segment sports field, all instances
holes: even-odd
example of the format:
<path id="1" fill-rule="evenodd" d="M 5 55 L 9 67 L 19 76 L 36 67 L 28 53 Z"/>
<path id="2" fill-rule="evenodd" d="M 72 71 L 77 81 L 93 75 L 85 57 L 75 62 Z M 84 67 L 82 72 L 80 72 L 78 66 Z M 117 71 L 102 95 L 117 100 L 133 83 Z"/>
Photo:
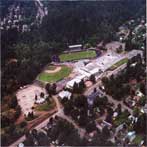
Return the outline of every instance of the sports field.
<path id="1" fill-rule="evenodd" d="M 113 70 L 122 65 L 128 62 L 128 58 L 125 58 L 121 60 L 116 63 L 109 68 L 109 70 Z"/>
<path id="2" fill-rule="evenodd" d="M 88 58 L 92 58 L 96 57 L 96 52 L 93 50 L 87 50 L 89 51 L 84 51 L 74 52 L 63 54 L 62 53 L 59 57 L 61 62 L 70 61 L 82 59 Z"/>
<path id="3" fill-rule="evenodd" d="M 66 66 L 61 66 L 61 69 L 59 71 L 52 73 L 44 72 L 40 74 L 39 75 L 37 79 L 40 81 L 46 82 L 50 82 L 53 83 L 63 79 L 65 77 L 66 77 L 71 73 L 72 69 Z"/>

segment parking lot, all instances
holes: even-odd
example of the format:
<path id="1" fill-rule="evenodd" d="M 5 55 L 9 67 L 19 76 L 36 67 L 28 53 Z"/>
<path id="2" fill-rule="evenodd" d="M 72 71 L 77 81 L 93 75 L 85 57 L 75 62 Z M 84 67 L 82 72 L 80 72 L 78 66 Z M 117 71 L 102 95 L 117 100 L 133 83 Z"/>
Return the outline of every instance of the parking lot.
<path id="1" fill-rule="evenodd" d="M 42 92 L 45 93 L 45 89 L 42 88 L 36 85 L 32 85 L 34 84 L 26 86 L 24 88 L 18 91 L 16 95 L 18 100 L 19 105 L 21 106 L 22 111 L 26 116 L 28 113 L 28 112 L 32 111 L 32 107 L 33 107 L 35 101 L 35 97 L 37 94 L 37 97 L 40 97 L 40 93 Z"/>

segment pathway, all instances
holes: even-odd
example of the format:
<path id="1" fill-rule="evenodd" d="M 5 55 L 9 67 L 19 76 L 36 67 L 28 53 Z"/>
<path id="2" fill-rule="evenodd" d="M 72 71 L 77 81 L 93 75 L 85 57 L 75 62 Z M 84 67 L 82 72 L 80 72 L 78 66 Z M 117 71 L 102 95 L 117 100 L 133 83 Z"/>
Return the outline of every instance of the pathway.
<path id="1" fill-rule="evenodd" d="M 57 97 L 57 95 L 53 96 L 53 98 L 56 104 L 57 110 L 57 112 L 52 115 L 41 123 L 35 127 L 34 128 L 34 129 L 39 130 L 40 130 L 48 125 L 46 124 L 48 123 L 50 118 L 53 117 L 57 116 L 58 114 L 58 116 L 63 118 L 64 119 L 65 119 L 69 122 L 73 124 L 74 127 L 78 130 L 80 137 L 84 137 L 84 135 L 86 131 L 78 126 L 72 119 L 64 114 L 63 107 Z M 19 138 L 19 139 L 9 146 L 10 147 L 17 147 L 19 143 L 20 143 L 24 142 L 26 138 L 24 134 L 23 136 Z"/>

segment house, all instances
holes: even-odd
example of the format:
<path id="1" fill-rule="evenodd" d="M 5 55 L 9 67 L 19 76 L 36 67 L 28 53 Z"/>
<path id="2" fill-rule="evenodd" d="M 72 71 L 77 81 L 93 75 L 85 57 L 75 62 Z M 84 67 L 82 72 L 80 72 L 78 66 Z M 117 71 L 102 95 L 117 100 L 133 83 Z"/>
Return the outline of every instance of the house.
<path id="1" fill-rule="evenodd" d="M 68 98 L 68 101 L 70 99 L 72 94 L 68 91 L 61 91 L 58 95 L 61 99 L 66 98 L 64 97 Z"/>
<path id="2" fill-rule="evenodd" d="M 94 101 L 97 96 L 99 96 L 100 92 L 99 94 L 99 91 L 95 92 L 94 92 L 87 97 L 88 99 L 88 103 L 89 105 L 93 105 Z"/>
<path id="3" fill-rule="evenodd" d="M 133 116 L 134 115 L 129 115 L 128 117 L 129 121 L 130 119 L 132 124 L 135 122 L 137 122 L 138 118 Z"/>
<path id="4" fill-rule="evenodd" d="M 24 144 L 23 143 L 19 143 L 18 147 L 24 147 Z"/>
<path id="5" fill-rule="evenodd" d="M 66 88 L 68 88 L 72 89 L 74 85 L 74 83 L 75 83 L 79 84 L 81 81 L 81 80 L 75 77 L 75 78 L 68 82 L 67 81 Z"/>
<path id="6" fill-rule="evenodd" d="M 98 91 L 92 93 L 87 97 L 87 101 L 89 105 L 93 105 L 94 101 L 97 96 L 100 96 L 101 98 L 102 95 L 103 94 Z"/>
<path id="7" fill-rule="evenodd" d="M 98 96 L 98 92 L 90 94 L 87 98 L 87 101 L 89 105 L 93 105 L 94 103 L 95 98 Z"/>
<path id="8" fill-rule="evenodd" d="M 146 103 L 142 111 L 145 113 L 147 113 L 147 105 Z"/>
<path id="9" fill-rule="evenodd" d="M 78 72 L 83 75 L 85 75 L 85 77 L 89 78 L 91 76 L 91 72 L 90 74 L 84 66 L 83 68 L 79 69 Z"/>
<path id="10" fill-rule="evenodd" d="M 86 136 L 88 140 L 88 142 L 91 142 L 96 134 L 97 134 L 97 131 L 95 130 L 91 132 Z"/>
<path id="11" fill-rule="evenodd" d="M 135 131 L 131 131 L 127 133 L 126 138 L 128 138 L 130 142 L 132 142 L 136 136 Z"/>
<path id="12" fill-rule="evenodd" d="M 113 115 L 114 119 L 115 118 L 118 116 L 118 112 L 114 112 Z"/>
<path id="13" fill-rule="evenodd" d="M 80 84 L 79 83 L 82 81 L 80 80 L 85 80 L 85 79 L 87 76 L 83 74 L 76 76 L 75 78 L 70 81 L 67 82 L 66 87 L 72 89 L 74 85 L 74 83 Z"/>
<path id="14" fill-rule="evenodd" d="M 92 75 L 96 75 L 100 72 L 99 68 L 94 68 L 94 69 L 90 71 L 91 76 Z"/>
<path id="15" fill-rule="evenodd" d="M 137 90 L 136 93 L 136 95 L 140 97 L 144 96 L 144 95 L 141 91 Z"/>

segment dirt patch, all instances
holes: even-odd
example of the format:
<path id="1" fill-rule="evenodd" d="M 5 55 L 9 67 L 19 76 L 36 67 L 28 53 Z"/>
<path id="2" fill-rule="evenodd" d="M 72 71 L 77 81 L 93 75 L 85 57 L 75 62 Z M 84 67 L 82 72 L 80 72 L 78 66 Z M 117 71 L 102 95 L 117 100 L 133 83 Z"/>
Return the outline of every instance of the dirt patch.
<path id="1" fill-rule="evenodd" d="M 87 88 L 92 86 L 92 82 L 90 81 L 86 81 L 85 84 Z"/>
<path id="2" fill-rule="evenodd" d="M 40 94 L 42 91 L 45 95 L 46 93 L 45 89 L 33 84 L 31 85 L 29 85 L 22 89 L 18 90 L 18 92 L 16 94 L 18 101 L 18 102 L 21 107 L 23 114 L 26 114 L 27 116 L 28 112 L 32 111 L 32 107 L 34 106 L 35 98 L 36 94 L 38 98 L 39 96 L 40 98 Z"/>
<path id="3" fill-rule="evenodd" d="M 59 66 L 57 67 L 53 70 L 45 70 L 46 73 L 55 73 L 60 71 L 61 69 L 61 67 Z"/>
<path id="4" fill-rule="evenodd" d="M 75 77 L 75 73 L 71 73 L 69 76 L 69 78 L 74 78 Z"/>

